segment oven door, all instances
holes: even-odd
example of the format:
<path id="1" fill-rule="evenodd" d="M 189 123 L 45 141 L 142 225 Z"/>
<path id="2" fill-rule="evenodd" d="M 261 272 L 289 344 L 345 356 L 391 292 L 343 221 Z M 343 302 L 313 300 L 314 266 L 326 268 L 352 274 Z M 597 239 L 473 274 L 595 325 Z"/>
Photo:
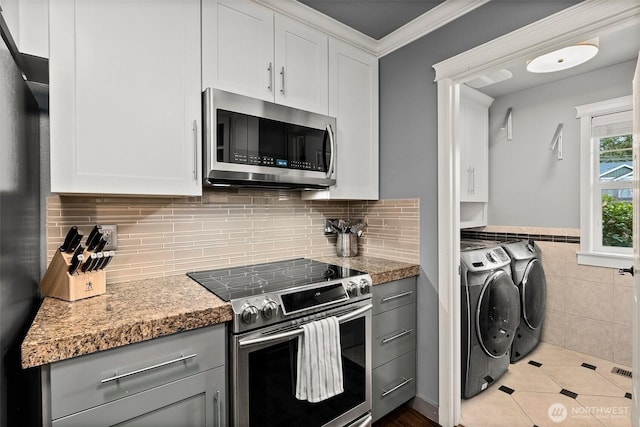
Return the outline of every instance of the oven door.
<path id="1" fill-rule="evenodd" d="M 371 305 L 368 299 L 358 303 L 326 311 L 321 315 L 314 315 L 313 321 L 325 316 L 337 316 L 340 321 L 340 335 L 344 382 L 344 393 L 317 403 L 297 400 L 295 396 L 296 382 L 298 340 L 301 322 L 293 321 L 231 337 L 231 374 L 230 384 L 232 412 L 231 417 L 235 426 L 293 426 L 318 427 L 322 426 L 369 425 L 371 404 Z"/>

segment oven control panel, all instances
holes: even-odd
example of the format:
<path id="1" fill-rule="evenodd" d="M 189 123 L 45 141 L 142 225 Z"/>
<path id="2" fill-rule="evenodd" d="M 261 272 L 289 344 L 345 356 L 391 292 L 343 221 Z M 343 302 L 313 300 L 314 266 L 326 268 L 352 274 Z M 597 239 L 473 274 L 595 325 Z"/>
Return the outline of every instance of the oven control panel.
<path id="1" fill-rule="evenodd" d="M 236 333 L 270 325 L 289 319 L 322 311 L 355 299 L 370 298 L 372 282 L 369 274 L 350 278 L 314 284 L 279 292 L 267 293 L 244 298 L 239 301 L 231 301 L 234 313 L 233 330 Z"/>

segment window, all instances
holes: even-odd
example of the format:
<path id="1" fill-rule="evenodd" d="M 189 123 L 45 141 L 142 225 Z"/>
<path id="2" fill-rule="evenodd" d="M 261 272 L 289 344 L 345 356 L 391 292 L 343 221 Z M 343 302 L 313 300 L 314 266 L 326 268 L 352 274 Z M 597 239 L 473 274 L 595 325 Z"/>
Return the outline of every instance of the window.
<path id="1" fill-rule="evenodd" d="M 632 105 L 631 96 L 576 107 L 581 129 L 581 245 L 578 255 L 578 263 L 583 264 L 612 267 L 620 267 L 631 259 L 633 254 L 632 235 L 633 202 Z"/>

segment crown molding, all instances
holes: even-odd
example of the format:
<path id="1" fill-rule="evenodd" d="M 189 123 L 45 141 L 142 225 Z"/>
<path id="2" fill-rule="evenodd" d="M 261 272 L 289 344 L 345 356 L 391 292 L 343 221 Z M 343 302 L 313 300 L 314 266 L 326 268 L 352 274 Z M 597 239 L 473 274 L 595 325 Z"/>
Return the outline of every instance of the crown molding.
<path id="1" fill-rule="evenodd" d="M 596 36 L 604 31 L 610 30 L 614 26 L 618 29 L 640 22 L 640 3 L 636 0 L 587 0 L 536 22 L 434 65 L 436 73 L 435 82 L 447 78 L 462 81 L 479 76 L 488 71 L 503 67 L 507 64 L 532 58 L 540 54 L 554 50 L 572 43 L 577 43 Z"/>
<path id="2" fill-rule="evenodd" d="M 384 56 L 422 37 L 486 3 L 491 0 L 447 0 L 379 40 L 374 39 L 310 7 L 295 0 L 253 0 L 280 13 L 317 29 L 343 41 L 365 50 L 378 57 Z"/>
<path id="3" fill-rule="evenodd" d="M 463 15 L 489 2 L 489 0 L 447 0 L 384 37 L 378 43 L 377 54 L 380 58 L 430 33 L 440 28 Z"/>
<path id="4" fill-rule="evenodd" d="M 295 0 L 253 0 L 279 13 L 294 19 L 319 30 L 345 42 L 349 43 L 367 51 L 372 54 L 377 56 L 378 46 L 378 41 L 310 7 Z"/>

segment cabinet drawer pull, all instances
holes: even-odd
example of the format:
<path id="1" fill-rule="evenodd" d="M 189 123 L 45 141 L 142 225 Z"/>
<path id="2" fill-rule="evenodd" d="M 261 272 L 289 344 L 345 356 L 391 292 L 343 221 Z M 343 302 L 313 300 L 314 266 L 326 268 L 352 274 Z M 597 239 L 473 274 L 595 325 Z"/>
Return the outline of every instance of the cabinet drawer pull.
<path id="1" fill-rule="evenodd" d="M 385 344 L 389 342 L 394 340 L 411 333 L 413 332 L 413 329 L 403 329 L 403 331 L 397 334 L 390 337 L 386 338 L 382 340 L 382 344 Z"/>
<path id="2" fill-rule="evenodd" d="M 114 374 L 114 376 L 99 381 L 103 384 L 113 381 L 115 381 L 131 376 L 135 375 L 162 367 L 172 364 L 188 360 L 196 357 L 198 354 L 192 354 L 185 357 L 181 352 L 181 357 L 165 362 L 126 373 L 118 375 Z"/>
<path id="3" fill-rule="evenodd" d="M 269 73 L 269 80 L 267 88 L 269 92 L 272 92 L 273 73 L 273 67 L 271 62 L 269 62 L 267 69 Z"/>
<path id="4" fill-rule="evenodd" d="M 383 398 L 399 389 L 413 381 L 413 378 L 408 378 L 402 377 L 403 382 L 401 383 L 389 390 L 382 390 L 383 392 L 381 396 Z"/>
<path id="5" fill-rule="evenodd" d="M 408 291 L 406 292 L 391 296 L 382 298 L 381 302 L 386 302 L 399 298 L 412 295 L 413 291 Z"/>

